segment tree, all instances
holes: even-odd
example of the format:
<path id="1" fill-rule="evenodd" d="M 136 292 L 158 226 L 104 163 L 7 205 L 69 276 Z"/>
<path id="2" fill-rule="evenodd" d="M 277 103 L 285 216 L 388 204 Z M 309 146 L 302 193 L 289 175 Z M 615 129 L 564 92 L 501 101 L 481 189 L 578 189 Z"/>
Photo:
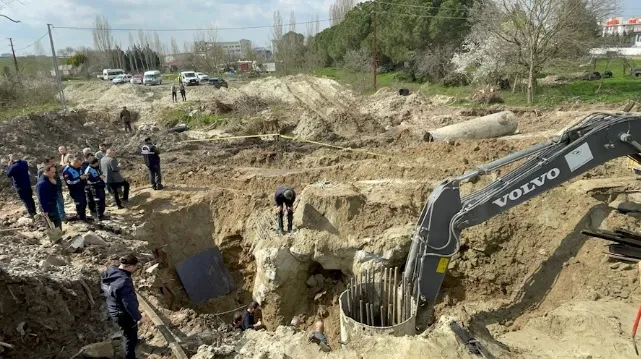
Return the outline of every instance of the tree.
<path id="1" fill-rule="evenodd" d="M 37 56 L 45 56 L 45 51 L 40 40 L 38 40 L 34 45 L 34 54 Z"/>
<path id="2" fill-rule="evenodd" d="M 536 76 L 551 59 L 566 58 L 576 58 L 586 53 L 596 41 L 598 33 L 597 19 L 612 13 L 616 6 L 615 1 L 581 0 L 479 0 L 473 14 L 474 31 L 483 34 L 486 39 L 498 39 L 497 48 L 513 48 L 516 55 L 511 61 L 521 67 L 527 75 L 528 80 L 527 93 L 527 102 L 531 104 L 534 99 Z"/>
<path id="3" fill-rule="evenodd" d="M 333 4 L 330 5 L 329 16 L 331 20 L 331 26 L 338 25 L 342 21 L 345 16 L 355 5 L 355 0 L 336 0 Z"/>
<path id="4" fill-rule="evenodd" d="M 104 64 L 108 67 L 114 67 L 117 60 L 112 50 L 114 49 L 114 41 L 107 18 L 103 16 L 96 16 L 94 24 L 94 28 L 92 31 L 94 46 L 97 51 L 103 55 Z"/>
<path id="5" fill-rule="evenodd" d="M 78 67 L 83 64 L 87 62 L 87 57 L 85 54 L 81 53 L 76 53 L 76 54 L 72 56 L 67 59 L 67 64 L 76 67 Z"/>
<path id="6" fill-rule="evenodd" d="M 171 37 L 171 51 L 173 55 L 176 55 L 180 53 L 180 50 L 176 40 L 174 37 Z"/>

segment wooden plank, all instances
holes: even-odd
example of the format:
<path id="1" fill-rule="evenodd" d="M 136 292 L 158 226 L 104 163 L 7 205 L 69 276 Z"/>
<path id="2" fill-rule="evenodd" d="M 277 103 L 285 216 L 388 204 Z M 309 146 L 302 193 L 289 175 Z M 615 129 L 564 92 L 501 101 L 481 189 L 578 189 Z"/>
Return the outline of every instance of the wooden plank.
<path id="1" fill-rule="evenodd" d="M 138 295 L 138 300 L 142 308 L 145 313 L 151 320 L 164 337 L 167 342 L 169 347 L 174 355 L 175 359 L 190 359 L 179 344 L 180 339 L 172 333 L 162 320 L 156 313 L 152 306 L 146 301 L 142 295 Z"/>

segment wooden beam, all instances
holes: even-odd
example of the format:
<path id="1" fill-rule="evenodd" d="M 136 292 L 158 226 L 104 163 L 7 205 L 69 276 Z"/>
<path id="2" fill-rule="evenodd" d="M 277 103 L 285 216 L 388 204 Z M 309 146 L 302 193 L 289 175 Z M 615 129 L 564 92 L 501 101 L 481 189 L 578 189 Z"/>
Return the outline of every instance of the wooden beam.
<path id="1" fill-rule="evenodd" d="M 162 320 L 156 313 L 154 309 L 145 299 L 142 295 L 138 295 L 138 299 L 141 306 L 146 315 L 150 318 L 152 322 L 155 326 L 161 333 L 163 335 L 176 359 L 189 359 L 188 357 L 179 344 L 181 342 L 179 338 L 172 333 L 167 327 Z"/>

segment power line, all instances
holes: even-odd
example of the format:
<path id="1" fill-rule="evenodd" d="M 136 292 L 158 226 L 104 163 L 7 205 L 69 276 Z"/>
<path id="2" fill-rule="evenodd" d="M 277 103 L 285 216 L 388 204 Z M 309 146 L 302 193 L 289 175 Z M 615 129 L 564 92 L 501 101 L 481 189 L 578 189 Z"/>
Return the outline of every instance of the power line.
<path id="1" fill-rule="evenodd" d="M 39 38 L 29 45 L 25 47 L 16 50 L 14 51 L 19 52 L 27 49 L 33 46 L 41 40 L 46 36 L 48 35 L 48 32 L 44 34 Z"/>
<path id="2" fill-rule="evenodd" d="M 194 31 L 206 31 L 235 30 L 254 29 L 273 28 L 275 25 L 262 25 L 258 26 L 233 27 L 219 28 L 214 27 L 210 28 L 194 28 L 190 29 L 186 28 L 180 29 L 146 29 L 120 28 L 110 28 L 109 31 L 133 31 L 156 32 L 171 32 Z M 284 24 L 281 25 L 284 27 L 298 25 L 313 24 L 319 22 L 329 22 L 335 20 L 333 17 L 332 19 L 328 19 L 318 20 L 303 22 Z M 96 27 L 83 27 L 61 26 L 52 26 L 56 29 L 86 30 L 96 30 Z"/>

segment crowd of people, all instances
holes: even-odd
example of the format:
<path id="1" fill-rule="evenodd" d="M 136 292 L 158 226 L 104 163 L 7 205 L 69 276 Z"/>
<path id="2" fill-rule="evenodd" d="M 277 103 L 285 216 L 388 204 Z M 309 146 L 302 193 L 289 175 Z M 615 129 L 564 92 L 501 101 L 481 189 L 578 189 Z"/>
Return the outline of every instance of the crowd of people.
<path id="1" fill-rule="evenodd" d="M 59 161 L 56 156 L 47 156 L 38 166 L 35 189 L 41 212 L 51 228 L 62 228 L 62 222 L 78 220 L 87 222 L 104 220 L 110 218 L 106 211 L 106 192 L 112 194 L 116 208 L 123 209 L 129 198 L 130 184 L 121 173 L 116 151 L 103 143 L 99 145 L 99 150 L 94 153 L 90 147 L 77 154 L 71 154 L 65 146 L 58 147 Z M 14 155 L 10 155 L 6 175 L 11 178 L 19 198 L 24 204 L 29 216 L 34 217 L 37 211 L 36 204 L 33 198 L 32 177 L 28 162 Z M 141 146 L 141 154 L 148 169 L 150 182 L 154 190 L 162 190 L 159 150 L 150 138 L 146 138 Z M 66 184 L 68 195 L 75 205 L 76 215 L 68 216 L 65 210 L 64 189 Z M 87 208 L 92 216 L 87 217 Z"/>

